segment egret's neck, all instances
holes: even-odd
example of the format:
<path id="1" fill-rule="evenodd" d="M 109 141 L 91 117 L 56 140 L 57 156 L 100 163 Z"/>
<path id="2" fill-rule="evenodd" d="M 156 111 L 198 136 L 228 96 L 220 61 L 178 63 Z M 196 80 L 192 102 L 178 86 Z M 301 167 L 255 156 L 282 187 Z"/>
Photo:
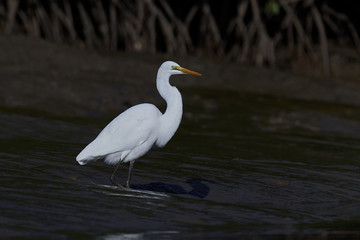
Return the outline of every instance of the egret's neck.
<path id="1" fill-rule="evenodd" d="M 171 85 L 170 85 L 169 81 L 170 75 L 168 74 L 166 75 L 158 75 L 157 80 L 157 88 L 162 98 L 166 101 L 167 105 L 167 109 L 166 111 L 170 110 L 169 108 L 173 107 L 174 104 L 179 103 L 182 110 L 182 100 L 181 95 L 177 88 Z"/>
<path id="2" fill-rule="evenodd" d="M 167 104 L 166 112 L 160 117 L 159 128 L 159 134 L 158 139 L 156 143 L 159 147 L 163 146 L 169 141 L 176 131 L 181 121 L 183 111 L 183 107 L 182 98 L 180 93 L 176 87 L 170 85 L 169 81 L 170 75 L 168 74 L 166 75 L 158 74 L 157 81 L 157 88 L 160 94 Z"/>

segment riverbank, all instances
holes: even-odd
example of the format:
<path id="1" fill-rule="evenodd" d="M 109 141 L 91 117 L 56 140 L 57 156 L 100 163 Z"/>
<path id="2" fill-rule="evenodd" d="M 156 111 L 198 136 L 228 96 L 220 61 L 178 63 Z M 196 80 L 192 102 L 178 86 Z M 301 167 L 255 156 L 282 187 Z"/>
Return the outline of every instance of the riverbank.
<path id="1" fill-rule="evenodd" d="M 186 67 L 204 74 L 201 78 L 190 76 L 174 76 L 170 81 L 180 89 L 193 88 L 208 88 L 269 95 L 294 99 L 326 101 L 360 106 L 360 85 L 354 82 L 329 79 L 314 78 L 277 70 L 256 67 L 205 58 L 195 57 L 168 56 L 164 55 L 98 52 L 61 45 L 30 37 L 5 35 L 0 35 L 0 80 L 1 84 L 0 93 L 0 107 L 8 109 L 16 109 L 23 111 L 35 112 L 56 117 L 97 117 L 117 113 L 135 104 L 142 102 L 150 102 L 156 104 L 164 104 L 157 92 L 155 86 L 155 78 L 158 67 L 164 60 L 173 60 Z"/>

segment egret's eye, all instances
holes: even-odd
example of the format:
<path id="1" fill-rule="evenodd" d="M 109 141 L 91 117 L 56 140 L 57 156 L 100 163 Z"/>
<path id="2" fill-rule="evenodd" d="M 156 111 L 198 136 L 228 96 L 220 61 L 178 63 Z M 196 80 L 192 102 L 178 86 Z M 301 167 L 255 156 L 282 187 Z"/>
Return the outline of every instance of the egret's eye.
<path id="1" fill-rule="evenodd" d="M 171 65 L 172 70 L 180 70 L 180 67 L 178 66 L 173 65 L 172 67 Z"/>

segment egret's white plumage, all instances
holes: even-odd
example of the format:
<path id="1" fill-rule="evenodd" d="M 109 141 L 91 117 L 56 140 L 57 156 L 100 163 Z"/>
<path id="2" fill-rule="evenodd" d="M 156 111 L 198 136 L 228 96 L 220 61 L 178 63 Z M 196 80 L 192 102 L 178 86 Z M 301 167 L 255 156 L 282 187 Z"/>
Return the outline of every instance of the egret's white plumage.
<path id="1" fill-rule="evenodd" d="M 165 100 L 167 104 L 167 109 L 163 115 L 156 106 L 146 103 L 133 106 L 122 113 L 109 123 L 92 142 L 83 149 L 76 158 L 79 164 L 83 165 L 95 160 L 104 158 L 106 164 L 113 164 L 130 162 L 129 174 L 126 186 L 129 187 L 131 171 L 134 161 L 144 155 L 154 146 L 159 147 L 164 147 L 178 129 L 182 116 L 182 98 L 180 93 L 175 86 L 170 85 L 169 80 L 171 75 L 187 73 L 200 76 L 201 74 L 192 71 L 181 67 L 176 63 L 171 61 L 166 61 L 160 67 L 157 74 L 157 88 L 160 94 Z M 119 165 L 118 164 L 111 178 L 112 182 L 115 183 L 114 177 Z"/>

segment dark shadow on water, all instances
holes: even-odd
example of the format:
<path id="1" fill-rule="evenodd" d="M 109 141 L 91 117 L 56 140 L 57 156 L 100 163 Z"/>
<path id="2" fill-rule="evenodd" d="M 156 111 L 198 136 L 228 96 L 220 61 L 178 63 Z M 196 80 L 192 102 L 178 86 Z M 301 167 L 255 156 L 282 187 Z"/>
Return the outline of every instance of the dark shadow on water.
<path id="1" fill-rule="evenodd" d="M 187 191 L 182 187 L 178 185 L 161 182 L 156 182 L 145 184 L 133 184 L 132 183 L 131 188 L 138 190 L 142 190 L 172 194 L 178 194 L 189 195 L 201 198 L 205 198 L 209 193 L 210 189 L 209 186 L 204 183 L 205 182 L 213 183 L 213 181 L 205 179 L 199 178 L 201 179 L 190 179 L 186 181 L 187 184 L 192 187 L 192 190 L 188 191 Z"/>

